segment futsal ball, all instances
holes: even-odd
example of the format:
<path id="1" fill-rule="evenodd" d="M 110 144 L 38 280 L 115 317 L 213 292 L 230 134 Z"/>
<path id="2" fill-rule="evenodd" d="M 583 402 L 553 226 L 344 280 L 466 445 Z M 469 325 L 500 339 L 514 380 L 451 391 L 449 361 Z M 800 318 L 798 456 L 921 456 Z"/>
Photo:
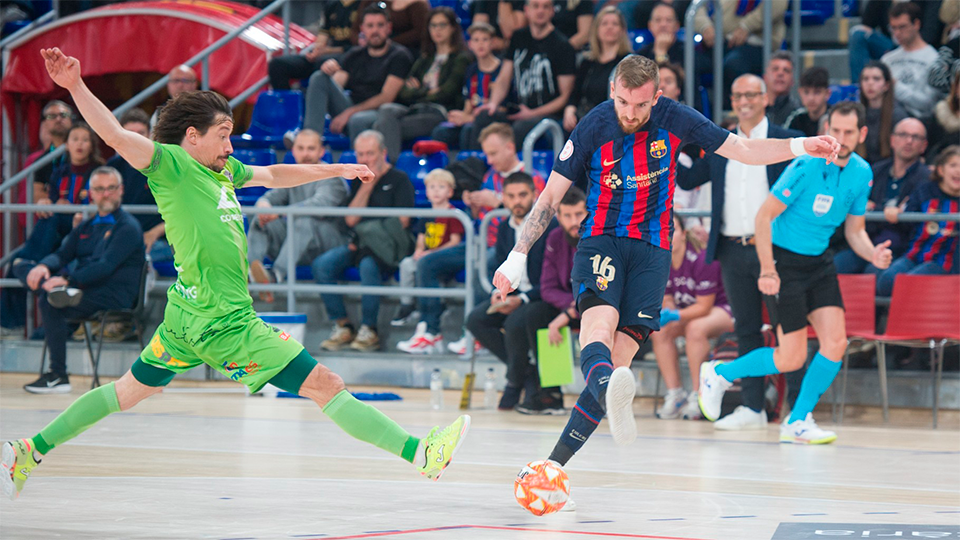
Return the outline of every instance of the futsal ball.
<path id="1" fill-rule="evenodd" d="M 569 498 L 570 486 L 568 476 L 558 463 L 548 460 L 531 462 L 522 468 L 515 481 L 515 497 L 520 506 L 537 516 L 553 513 L 558 511 L 565 505 Z"/>

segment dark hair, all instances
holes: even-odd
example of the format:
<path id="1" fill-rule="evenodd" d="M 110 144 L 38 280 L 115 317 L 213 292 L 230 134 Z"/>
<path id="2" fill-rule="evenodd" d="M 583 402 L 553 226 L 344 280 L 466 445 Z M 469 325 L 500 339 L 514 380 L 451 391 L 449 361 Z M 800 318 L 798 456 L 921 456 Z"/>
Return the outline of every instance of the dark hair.
<path id="1" fill-rule="evenodd" d="M 514 172 L 503 180 L 503 188 L 509 185 L 516 184 L 523 184 L 529 187 L 532 191 L 536 191 L 534 180 L 529 174 L 522 172 Z"/>
<path id="2" fill-rule="evenodd" d="M 51 100 L 45 104 L 42 110 L 42 114 L 46 114 L 48 109 L 54 106 L 61 106 L 73 113 L 73 108 L 65 102 L 61 100 Z"/>
<path id="3" fill-rule="evenodd" d="M 361 16 L 360 23 L 363 24 L 363 22 L 368 15 L 378 15 L 382 16 L 386 19 L 387 23 L 391 22 L 390 14 L 384 3 L 380 2 L 376 2 L 365 8 Z"/>
<path id="4" fill-rule="evenodd" d="M 880 157 L 885 159 L 891 156 L 890 137 L 893 129 L 894 91 L 895 81 L 888 66 L 884 63 L 879 61 L 871 61 L 865 65 L 861 72 L 859 84 L 860 90 L 860 101 L 865 108 L 869 107 L 869 103 L 862 90 L 862 82 L 863 72 L 869 69 L 876 69 L 880 70 L 885 82 L 890 85 L 882 100 L 880 109 L 879 142 Z M 865 142 L 857 146 L 857 153 L 866 160 L 868 154 Z"/>
<path id="5" fill-rule="evenodd" d="M 581 189 L 576 186 L 571 186 L 560 201 L 559 205 L 573 206 L 586 201 L 586 195 Z"/>
<path id="6" fill-rule="evenodd" d="M 203 136 L 209 128 L 223 122 L 224 118 L 233 121 L 232 111 L 226 99 L 214 91 L 197 91 L 185 92 L 165 104 L 161 110 L 153 135 L 154 139 L 160 143 L 180 145 L 189 127 L 194 127 Z"/>
<path id="7" fill-rule="evenodd" d="M 912 2 L 905 2 L 901 3 L 894 3 L 888 13 L 888 19 L 892 19 L 904 15 L 908 15 L 911 23 L 913 23 L 921 20 L 922 14 L 921 8 L 916 4 Z"/>
<path id="8" fill-rule="evenodd" d="M 935 183 L 940 184 L 944 179 L 940 174 L 938 169 L 946 165 L 950 158 L 960 156 L 960 145 L 955 144 L 946 147 L 938 154 L 935 160 L 934 167 L 930 180 Z"/>
<path id="9" fill-rule="evenodd" d="M 822 89 L 829 88 L 829 72 L 823 67 L 816 66 L 807 69 L 802 72 L 799 82 L 799 88 L 818 88 Z"/>
<path id="10" fill-rule="evenodd" d="M 132 122 L 136 122 L 141 123 L 149 127 L 150 123 L 150 119 L 146 112 L 139 108 L 132 108 L 121 115 L 119 122 L 122 126 Z"/>
<path id="11" fill-rule="evenodd" d="M 794 55 L 789 51 L 777 51 L 770 56 L 770 62 L 777 60 L 784 60 L 789 62 L 793 67 L 795 64 Z"/>
<path id="12" fill-rule="evenodd" d="M 450 25 L 452 32 L 450 38 L 451 55 L 454 55 L 464 50 L 464 44 L 463 31 L 455 12 L 449 7 L 442 6 L 433 9 L 429 12 L 427 20 L 427 34 L 426 38 L 422 40 L 422 56 L 427 57 L 435 55 L 437 49 L 436 45 L 429 36 L 429 22 L 437 15 L 442 15 Z"/>
<path id="13" fill-rule="evenodd" d="M 827 113 L 828 123 L 834 114 L 847 115 L 855 114 L 858 120 L 857 125 L 858 129 L 863 128 L 866 124 L 866 115 L 864 106 L 860 103 L 851 101 L 842 101 L 832 106 Z"/>
<path id="14" fill-rule="evenodd" d="M 67 132 L 66 140 L 68 140 L 70 134 L 73 131 L 80 129 L 84 130 L 88 132 L 91 144 L 91 149 L 89 158 L 91 163 L 102 165 L 104 161 L 101 156 L 99 146 L 99 138 L 92 128 L 87 124 L 81 121 L 72 125 Z M 66 156 L 67 162 L 69 162 L 69 156 Z"/>
<path id="15" fill-rule="evenodd" d="M 666 69 L 673 72 L 676 77 L 678 87 L 682 94 L 684 87 L 685 75 L 684 68 L 680 64 L 674 63 L 665 62 L 658 64 L 658 69 L 661 70 Z"/>
<path id="16" fill-rule="evenodd" d="M 496 30 L 493 26 L 488 23 L 480 21 L 481 22 L 474 22 L 469 26 L 467 30 L 467 34 L 472 37 L 473 33 L 477 32 L 481 32 L 486 34 L 491 37 L 496 37 Z"/>

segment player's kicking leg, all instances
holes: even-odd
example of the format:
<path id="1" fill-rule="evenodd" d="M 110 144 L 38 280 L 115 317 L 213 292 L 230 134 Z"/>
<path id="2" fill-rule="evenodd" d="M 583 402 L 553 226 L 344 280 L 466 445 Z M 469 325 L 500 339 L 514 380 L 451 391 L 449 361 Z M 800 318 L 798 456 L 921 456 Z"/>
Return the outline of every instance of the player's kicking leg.
<path id="1" fill-rule="evenodd" d="M 52 449 L 72 439 L 110 414 L 129 409 L 144 399 L 162 391 L 162 387 L 172 379 L 173 373 L 164 383 L 153 386 L 144 383 L 137 379 L 131 369 L 116 382 L 112 382 L 89 391 L 80 397 L 34 437 L 5 442 L 0 450 L 0 461 L 3 469 L 0 473 L 0 487 L 9 498 L 16 500 L 33 470 L 40 464 L 42 457 Z M 163 371 L 156 368 L 148 368 L 152 370 Z M 148 384 L 155 381 L 148 379 Z"/>

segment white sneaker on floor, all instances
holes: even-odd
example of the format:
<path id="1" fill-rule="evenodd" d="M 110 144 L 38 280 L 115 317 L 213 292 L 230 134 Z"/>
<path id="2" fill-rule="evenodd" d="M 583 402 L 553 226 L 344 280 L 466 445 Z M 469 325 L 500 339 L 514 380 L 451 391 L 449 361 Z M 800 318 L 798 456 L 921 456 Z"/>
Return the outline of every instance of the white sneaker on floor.
<path id="1" fill-rule="evenodd" d="M 633 411 L 633 402 L 636 395 L 636 380 L 632 371 L 626 367 L 619 367 L 614 370 L 610 377 L 605 395 L 606 409 L 610 430 L 615 443 L 621 446 L 629 445 L 637 438 L 636 422 Z"/>
<path id="2" fill-rule="evenodd" d="M 685 405 L 680 410 L 679 416 L 685 420 L 698 420 L 702 419 L 702 413 L 701 413 L 696 393 L 691 392 L 688 397 Z"/>
<path id="3" fill-rule="evenodd" d="M 461 339 L 447 344 L 448 351 L 461 356 L 465 356 L 467 353 L 467 342 L 468 340 L 465 334 Z M 475 340 L 474 342 L 475 348 L 475 353 L 480 353 L 483 349 L 479 342 Z"/>
<path id="4" fill-rule="evenodd" d="M 768 421 L 767 415 L 765 409 L 757 413 L 748 407 L 740 405 L 733 412 L 717 421 L 714 425 L 715 429 L 729 431 L 760 430 L 765 429 Z"/>
<path id="5" fill-rule="evenodd" d="M 805 419 L 788 423 L 789 417 L 785 419 L 780 428 L 780 442 L 784 443 L 805 444 L 828 444 L 834 442 L 837 437 L 835 432 L 820 428 L 813 419 L 812 414 L 808 414 Z"/>
<path id="6" fill-rule="evenodd" d="M 657 409 L 656 414 L 657 418 L 662 419 L 675 419 L 680 417 L 682 408 L 688 403 L 688 394 L 681 388 L 668 390 L 665 396 L 663 405 Z"/>
<path id="7" fill-rule="evenodd" d="M 572 498 L 568 498 L 567 502 L 564 505 L 558 512 L 575 512 L 577 509 L 577 505 Z"/>
<path id="8" fill-rule="evenodd" d="M 412 354 L 430 354 L 443 352 L 442 335 L 435 335 L 427 332 L 427 322 L 421 322 L 417 324 L 415 334 L 410 339 L 397 343 L 397 349 Z"/>
<path id="9" fill-rule="evenodd" d="M 727 389 L 731 387 L 732 383 L 728 381 L 723 377 L 716 373 L 715 368 L 722 363 L 718 360 L 701 363 L 698 400 L 702 414 L 708 420 L 712 422 L 717 420 L 720 415 L 723 396 Z"/>

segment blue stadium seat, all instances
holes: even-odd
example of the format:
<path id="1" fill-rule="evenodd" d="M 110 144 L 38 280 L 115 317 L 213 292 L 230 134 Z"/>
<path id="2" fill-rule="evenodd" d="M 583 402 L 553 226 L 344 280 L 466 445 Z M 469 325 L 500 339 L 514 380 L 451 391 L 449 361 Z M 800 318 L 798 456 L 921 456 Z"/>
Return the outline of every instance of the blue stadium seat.
<path id="1" fill-rule="evenodd" d="M 437 168 L 443 168 L 447 166 L 448 160 L 446 153 L 442 152 L 419 157 L 412 152 L 408 151 L 403 151 L 397 159 L 396 167 L 408 174 L 415 190 L 415 202 L 418 207 L 429 207 L 430 203 L 426 196 L 425 185 L 424 187 L 423 180 L 428 173 Z"/>
<path id="2" fill-rule="evenodd" d="M 553 151 L 542 151 L 534 150 L 532 154 L 533 170 L 541 176 L 545 181 L 549 177 L 554 160 L 554 155 Z"/>
<path id="3" fill-rule="evenodd" d="M 345 134 L 334 134 L 329 129 L 329 125 L 331 118 L 328 114 L 325 119 L 323 138 L 325 144 L 332 149 L 341 151 L 348 150 L 351 148 L 349 137 Z"/>
<path id="4" fill-rule="evenodd" d="M 456 156 L 456 160 L 459 161 L 463 160 L 469 157 L 476 157 L 486 162 L 485 154 L 481 151 L 469 150 L 461 150 Z"/>
<path id="5" fill-rule="evenodd" d="M 822 25 L 829 19 L 833 17 L 835 12 L 835 0 L 801 0 L 800 7 L 801 25 L 806 26 Z M 785 21 L 787 25 L 791 25 L 792 15 L 792 1 L 785 12 Z"/>
<path id="6" fill-rule="evenodd" d="M 637 29 L 628 31 L 629 40 L 633 51 L 636 52 L 646 44 L 651 43 L 653 39 L 653 37 L 649 30 L 645 29 Z"/>
<path id="7" fill-rule="evenodd" d="M 348 150 L 341 152 L 338 162 L 339 163 L 353 164 L 357 163 L 356 159 L 356 155 L 354 151 L 350 150 Z"/>
<path id="8" fill-rule="evenodd" d="M 177 272 L 175 269 L 175 265 L 173 260 L 168 261 L 163 261 L 153 262 L 153 266 L 157 273 L 158 277 L 171 277 L 175 278 L 177 276 Z"/>
<path id="9" fill-rule="evenodd" d="M 828 100 L 828 105 L 833 105 L 842 101 L 855 101 L 859 100 L 859 86 L 854 84 L 849 85 L 831 85 L 830 88 L 831 94 Z"/>
<path id="10" fill-rule="evenodd" d="M 859 0 L 842 0 L 841 6 L 842 12 L 842 16 L 847 17 L 856 17 L 860 15 L 860 11 Z"/>
<path id="11" fill-rule="evenodd" d="M 266 91 L 259 95 L 254 109 L 250 127 L 244 135 L 231 137 L 234 146 L 241 148 L 265 148 L 269 147 L 283 149 L 283 135 L 288 131 L 300 128 L 303 122 L 304 106 L 302 94 L 298 91 Z"/>
<path id="12" fill-rule="evenodd" d="M 296 163 L 292 150 L 285 153 L 282 163 L 285 164 L 296 164 Z M 321 158 L 321 162 L 328 164 L 332 164 L 332 156 L 330 151 L 326 151 Z"/>
<path id="13" fill-rule="evenodd" d="M 245 165 L 264 166 L 272 165 L 277 163 L 276 155 L 274 151 L 269 149 L 261 149 L 239 148 L 234 150 L 233 157 Z"/>

